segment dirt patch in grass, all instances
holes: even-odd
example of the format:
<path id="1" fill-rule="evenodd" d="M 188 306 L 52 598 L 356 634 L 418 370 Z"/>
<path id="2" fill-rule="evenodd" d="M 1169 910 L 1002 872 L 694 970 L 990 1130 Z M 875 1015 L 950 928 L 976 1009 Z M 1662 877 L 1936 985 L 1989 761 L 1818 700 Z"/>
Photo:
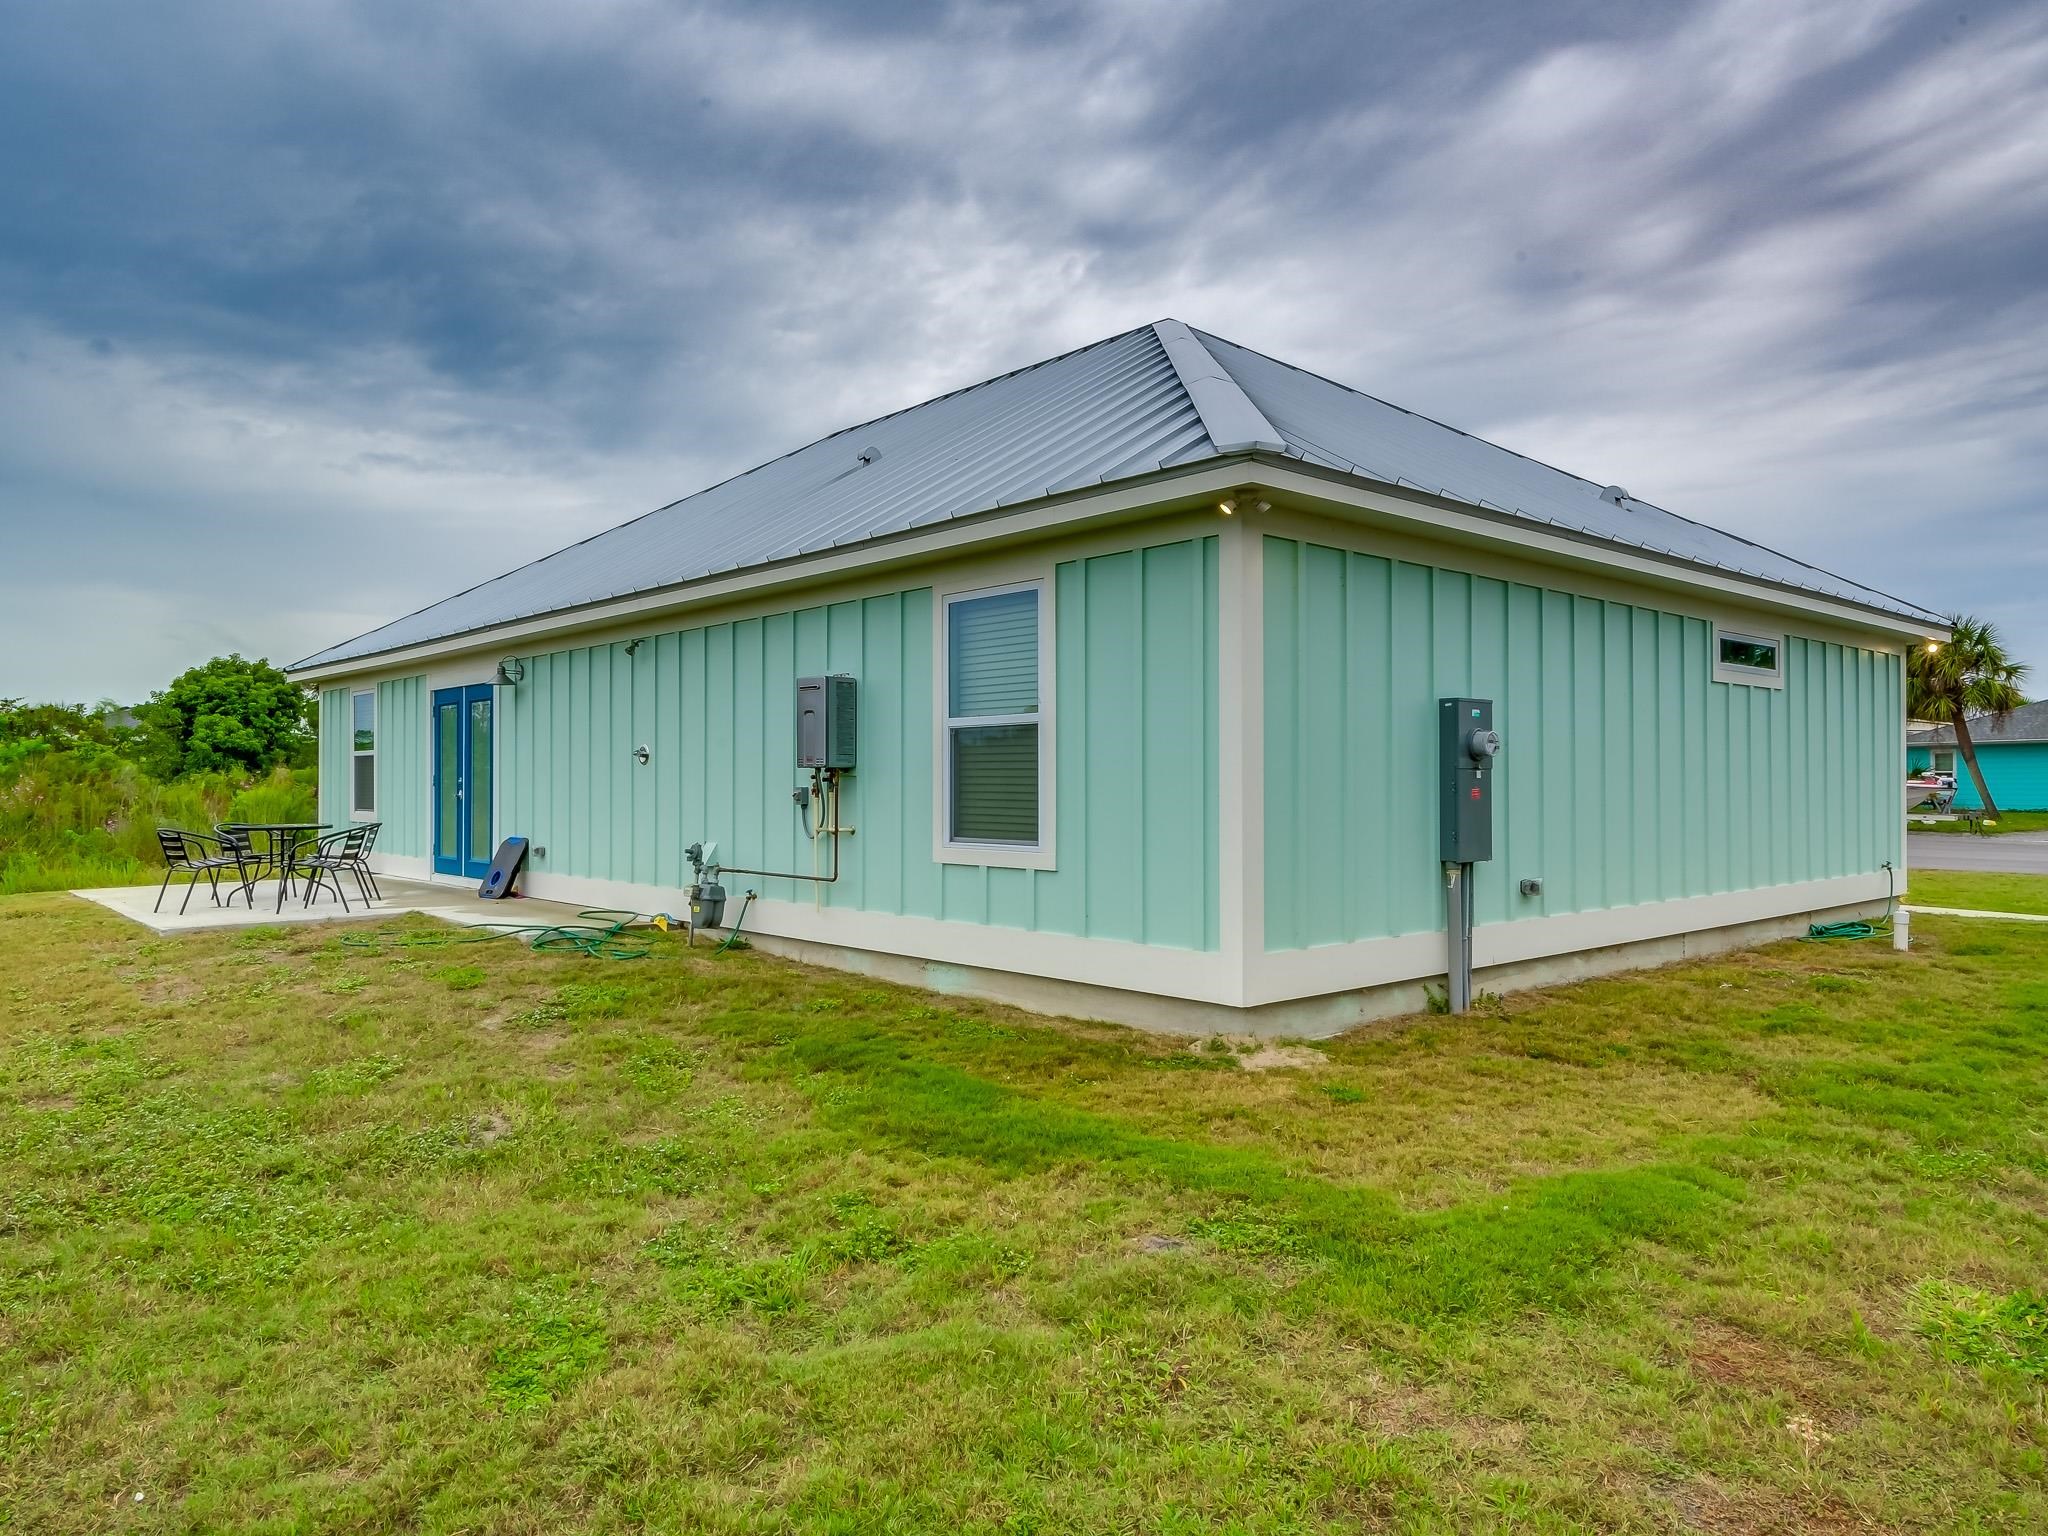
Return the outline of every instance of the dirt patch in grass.
<path id="1" fill-rule="evenodd" d="M 1716 1385 L 1754 1394 L 1782 1394 L 1805 1404 L 1817 1401 L 1809 1380 L 1785 1345 L 1768 1341 L 1735 1326 L 1708 1320 L 1696 1325 L 1686 1349 L 1686 1359 L 1697 1377 Z"/>
<path id="2" fill-rule="evenodd" d="M 1329 1066 L 1329 1058 L 1324 1052 L 1305 1045 L 1249 1041 L 1237 1056 L 1237 1064 L 1242 1070 L 1255 1073 L 1288 1070 L 1311 1070 Z"/>
<path id="3" fill-rule="evenodd" d="M 176 1005 L 196 1001 L 206 996 L 208 989 L 201 979 L 181 972 L 157 973 L 141 982 L 135 994 L 143 1001 L 154 1006 Z"/>

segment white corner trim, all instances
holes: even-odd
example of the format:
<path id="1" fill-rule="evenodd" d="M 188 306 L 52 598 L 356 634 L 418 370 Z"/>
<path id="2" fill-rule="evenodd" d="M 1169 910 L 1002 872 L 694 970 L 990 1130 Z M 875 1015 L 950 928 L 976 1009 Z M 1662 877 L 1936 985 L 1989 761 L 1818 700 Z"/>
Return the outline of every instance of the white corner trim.
<path id="1" fill-rule="evenodd" d="M 1237 382 L 1183 322 L 1168 319 L 1154 324 L 1155 334 L 1196 409 L 1218 453 L 1258 451 L 1286 453 L 1288 444 Z"/>
<path id="2" fill-rule="evenodd" d="M 1218 735 L 1218 828 L 1219 941 L 1241 995 L 1247 957 L 1264 949 L 1265 911 L 1264 569 L 1263 538 L 1240 517 L 1227 520 L 1220 533 L 1218 613 L 1218 719 L 1212 724 Z"/>

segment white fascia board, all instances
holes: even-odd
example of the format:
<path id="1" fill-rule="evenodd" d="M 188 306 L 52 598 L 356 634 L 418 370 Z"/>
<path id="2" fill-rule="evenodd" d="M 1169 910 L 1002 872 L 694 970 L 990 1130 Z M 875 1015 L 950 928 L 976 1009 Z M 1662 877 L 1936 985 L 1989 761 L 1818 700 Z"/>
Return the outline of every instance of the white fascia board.
<path id="1" fill-rule="evenodd" d="M 860 573 L 919 564 L 959 552 L 1163 513 L 1182 503 L 1195 504 L 1243 484 L 1243 457 L 1221 462 L 1209 459 L 1097 490 L 1072 493 L 859 542 L 762 567 L 754 567 L 567 610 L 559 610 L 315 666 L 285 668 L 298 683 L 314 684 L 372 673 L 400 674 L 420 670 L 420 662 L 482 651 L 511 653 L 537 637 L 555 638 L 734 599 L 808 587 Z"/>
<path id="2" fill-rule="evenodd" d="M 1531 552 L 1561 565 L 1623 573 L 1651 584 L 1735 598 L 1766 610 L 1824 616 L 1848 626 L 1917 641 L 1948 638 L 1946 626 L 1643 551 L 1380 482 L 1356 474 L 1263 454 L 1212 459 L 1105 487 L 961 518 L 782 562 L 567 610 L 558 610 L 398 648 L 285 671 L 308 685 L 374 673 L 397 675 L 418 669 L 421 662 L 482 651 L 513 651 L 537 637 L 555 638 L 740 597 L 805 587 L 856 573 L 918 563 L 979 546 L 1039 537 L 1056 529 L 1141 516 L 1251 484 L 1316 503 L 1377 514 L 1431 538 Z"/>
<path id="3" fill-rule="evenodd" d="M 1177 373 L 1218 453 L 1259 452 L 1286 453 L 1286 441 L 1238 383 L 1183 322 L 1170 320 L 1154 323 L 1155 335 Z"/>
<path id="4" fill-rule="evenodd" d="M 1950 631 L 1944 624 L 1685 560 L 1534 522 L 1530 519 L 1431 496 L 1408 487 L 1387 486 L 1363 476 L 1288 459 L 1278 461 L 1255 459 L 1256 472 L 1240 478 L 1308 502 L 1372 513 L 1440 541 L 1473 543 L 1533 553 L 1553 563 L 1625 574 L 1641 582 L 1736 599 L 1765 611 L 1821 616 L 1846 626 L 1914 641 L 1948 638 Z"/>

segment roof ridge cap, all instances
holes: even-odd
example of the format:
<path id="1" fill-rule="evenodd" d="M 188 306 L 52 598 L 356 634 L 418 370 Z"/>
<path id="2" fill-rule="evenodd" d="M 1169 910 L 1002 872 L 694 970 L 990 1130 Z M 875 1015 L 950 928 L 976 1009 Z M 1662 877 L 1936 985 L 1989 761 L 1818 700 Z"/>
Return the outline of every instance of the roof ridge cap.
<path id="1" fill-rule="evenodd" d="M 1151 326 L 1218 453 L 1257 451 L 1285 453 L 1289 445 L 1237 381 L 1185 323 L 1168 318 Z"/>

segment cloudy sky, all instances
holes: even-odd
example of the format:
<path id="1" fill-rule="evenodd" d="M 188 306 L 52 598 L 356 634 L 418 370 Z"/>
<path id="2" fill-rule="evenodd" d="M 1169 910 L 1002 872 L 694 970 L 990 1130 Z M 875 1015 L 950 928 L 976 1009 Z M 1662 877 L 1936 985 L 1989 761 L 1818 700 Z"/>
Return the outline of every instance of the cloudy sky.
<path id="1" fill-rule="evenodd" d="M 1988 614 L 2048 673 L 2048 5 L 1839 0 L 1268 3 L 692 5 L 636 0 L 129 5 L 24 0 L 0 28 L 0 696 L 132 699 L 220 651 L 291 660 L 844 425 L 1159 317 L 1174 316 L 1931 606 Z"/>

